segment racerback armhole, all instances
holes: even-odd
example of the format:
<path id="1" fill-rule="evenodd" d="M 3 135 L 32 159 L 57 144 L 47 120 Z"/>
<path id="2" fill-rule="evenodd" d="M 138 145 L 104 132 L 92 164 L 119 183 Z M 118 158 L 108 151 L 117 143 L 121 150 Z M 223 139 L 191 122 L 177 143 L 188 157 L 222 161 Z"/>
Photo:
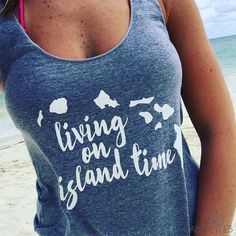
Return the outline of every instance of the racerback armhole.
<path id="1" fill-rule="evenodd" d="M 167 30 L 167 28 L 166 20 L 165 19 L 163 10 L 160 4 L 159 0 L 153 0 L 154 2 L 154 4 L 157 8 L 159 10 L 162 22 L 164 25 Z"/>
<path id="2" fill-rule="evenodd" d="M 19 22 L 25 31 L 26 31 L 24 17 L 25 19 L 24 12 L 24 0 L 19 0 Z"/>

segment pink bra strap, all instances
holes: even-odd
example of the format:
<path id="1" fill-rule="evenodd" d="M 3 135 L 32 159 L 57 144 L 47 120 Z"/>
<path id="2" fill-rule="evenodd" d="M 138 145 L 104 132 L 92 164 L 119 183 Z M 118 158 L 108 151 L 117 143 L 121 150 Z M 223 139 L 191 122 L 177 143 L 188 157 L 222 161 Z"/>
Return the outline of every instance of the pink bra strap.
<path id="1" fill-rule="evenodd" d="M 26 31 L 25 27 L 24 16 L 24 0 L 19 0 L 19 21 L 24 30 Z"/>

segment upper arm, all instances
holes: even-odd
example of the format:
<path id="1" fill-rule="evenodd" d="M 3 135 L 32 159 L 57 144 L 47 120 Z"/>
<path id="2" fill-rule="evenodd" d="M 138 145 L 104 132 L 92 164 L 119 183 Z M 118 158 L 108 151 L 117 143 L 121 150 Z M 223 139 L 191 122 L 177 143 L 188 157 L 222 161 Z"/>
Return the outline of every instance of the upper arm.
<path id="1" fill-rule="evenodd" d="M 235 132 L 235 119 L 233 106 L 228 89 L 224 80 L 223 74 L 218 61 L 211 46 L 206 34 L 199 10 L 194 0 L 163 0 L 168 9 L 168 19 L 167 26 L 170 38 L 178 53 L 182 64 L 183 73 L 181 93 L 183 101 L 193 124 L 201 140 L 216 133 L 225 133 L 231 131 Z"/>

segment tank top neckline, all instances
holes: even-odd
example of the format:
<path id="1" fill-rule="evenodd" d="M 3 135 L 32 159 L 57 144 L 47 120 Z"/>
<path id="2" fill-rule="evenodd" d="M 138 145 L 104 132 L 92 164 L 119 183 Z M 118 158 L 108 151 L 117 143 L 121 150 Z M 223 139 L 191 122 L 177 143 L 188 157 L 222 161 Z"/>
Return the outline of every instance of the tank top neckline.
<path id="1" fill-rule="evenodd" d="M 95 56 L 84 58 L 64 58 L 48 52 L 32 40 L 25 30 L 16 17 L 14 13 L 11 13 L 10 16 L 12 18 L 15 25 L 20 34 L 21 37 L 35 49 L 43 55 L 43 56 L 48 57 L 51 59 L 56 60 L 67 62 L 78 62 L 76 63 L 83 62 L 87 62 L 96 60 L 101 59 L 110 55 L 115 52 L 127 42 L 130 34 L 133 27 L 134 17 L 134 11 L 133 0 L 129 0 L 130 12 L 130 17 L 128 29 L 122 39 L 113 47 L 105 52 Z"/>

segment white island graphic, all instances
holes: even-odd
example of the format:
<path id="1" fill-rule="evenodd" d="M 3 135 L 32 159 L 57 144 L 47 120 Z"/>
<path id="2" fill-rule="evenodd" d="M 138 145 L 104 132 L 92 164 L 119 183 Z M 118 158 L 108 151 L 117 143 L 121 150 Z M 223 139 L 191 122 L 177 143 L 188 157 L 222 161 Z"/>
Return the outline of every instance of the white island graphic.
<path id="1" fill-rule="evenodd" d="M 184 169 L 183 158 L 182 142 L 181 126 L 179 126 L 176 124 L 174 124 L 174 129 L 176 132 L 176 139 L 174 143 L 174 148 L 176 148 L 181 159 L 181 165 L 182 169 Z"/>
<path id="2" fill-rule="evenodd" d="M 41 127 L 42 124 L 41 124 L 43 117 L 42 110 L 40 110 L 39 113 L 37 120 L 38 125 Z"/>
<path id="3" fill-rule="evenodd" d="M 158 112 L 158 113 L 162 113 L 163 119 L 166 120 L 174 113 L 174 109 L 167 104 L 165 104 L 161 107 L 157 102 L 155 105 L 154 103 L 154 110 Z"/>
<path id="4" fill-rule="evenodd" d="M 144 98 L 136 100 L 131 100 L 129 106 L 129 107 L 133 107 L 138 105 L 141 104 L 149 104 L 153 101 L 154 97 L 150 97 L 148 98 Z"/>
<path id="5" fill-rule="evenodd" d="M 151 122 L 153 118 L 154 117 L 150 114 L 152 113 L 146 112 L 140 112 L 139 115 L 143 117 L 145 121 L 146 124 L 152 123 Z"/>
<path id="6" fill-rule="evenodd" d="M 108 94 L 103 90 L 101 90 L 97 98 L 94 99 L 95 104 L 102 109 L 106 108 L 107 107 L 112 107 L 114 108 L 118 106 L 120 104 L 115 100 L 117 99 L 112 100 Z"/>
<path id="7" fill-rule="evenodd" d="M 60 98 L 53 100 L 53 101 L 50 105 L 49 111 L 52 113 L 63 114 L 67 112 L 68 108 L 67 103 L 67 99 L 63 97 L 64 98 Z"/>

